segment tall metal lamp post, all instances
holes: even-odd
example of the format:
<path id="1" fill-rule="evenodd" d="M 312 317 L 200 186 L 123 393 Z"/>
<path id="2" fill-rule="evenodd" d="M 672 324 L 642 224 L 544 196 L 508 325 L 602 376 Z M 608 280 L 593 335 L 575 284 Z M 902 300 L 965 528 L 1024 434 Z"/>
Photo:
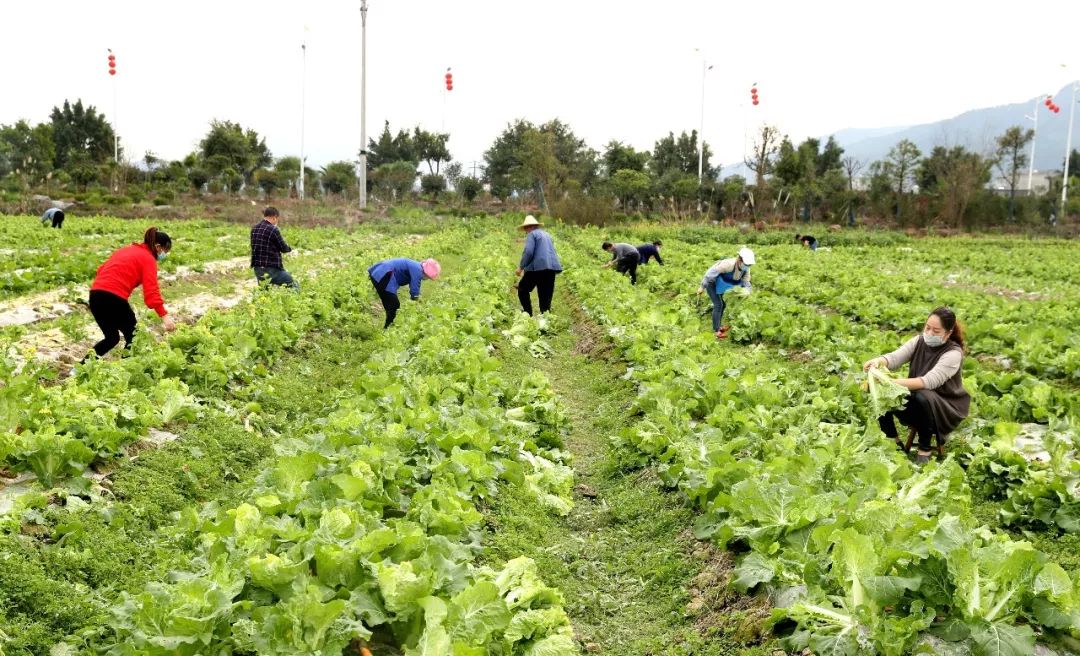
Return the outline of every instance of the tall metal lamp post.
<path id="1" fill-rule="evenodd" d="M 362 61 L 361 84 L 361 145 L 358 176 L 359 180 L 359 209 L 366 209 L 367 205 L 367 148 L 366 125 L 366 19 L 368 8 L 367 0 L 361 0 L 362 32 Z"/>

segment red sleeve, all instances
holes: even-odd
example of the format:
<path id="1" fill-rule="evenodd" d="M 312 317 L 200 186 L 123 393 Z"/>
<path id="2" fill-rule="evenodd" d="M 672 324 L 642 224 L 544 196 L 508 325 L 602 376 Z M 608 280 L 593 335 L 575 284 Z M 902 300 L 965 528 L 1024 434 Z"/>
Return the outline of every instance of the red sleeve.
<path id="1" fill-rule="evenodd" d="M 141 268 L 144 301 L 148 308 L 152 309 L 161 317 L 166 316 L 167 312 L 164 306 L 164 302 L 160 292 L 157 276 L 157 261 L 151 256 L 150 260 L 145 264 Z"/>

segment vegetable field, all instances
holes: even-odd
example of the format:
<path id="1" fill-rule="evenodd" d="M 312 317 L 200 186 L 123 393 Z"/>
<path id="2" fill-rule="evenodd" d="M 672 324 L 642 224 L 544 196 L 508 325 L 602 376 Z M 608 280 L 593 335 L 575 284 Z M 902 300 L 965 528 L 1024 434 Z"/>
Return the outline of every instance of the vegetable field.
<path id="1" fill-rule="evenodd" d="M 301 284 L 299 292 L 255 287 L 247 263 L 247 227 L 203 221 L 161 223 L 177 242 L 161 273 L 166 304 L 183 324 L 169 335 L 133 294 L 140 325 L 131 354 L 75 364 L 97 337 L 83 299 L 96 266 L 115 248 L 137 240 L 145 225 L 106 217 L 74 219 L 60 231 L 43 230 L 35 217 L 0 217 L 0 503 L 0 654 L 355 654 L 553 656 L 576 654 L 1080 654 L 1080 274 L 1076 243 L 998 238 L 910 238 L 895 233 L 837 232 L 815 252 L 795 245 L 787 232 L 742 233 L 722 228 L 644 225 L 614 229 L 549 227 L 563 262 L 553 313 L 534 320 L 521 313 L 512 284 L 521 247 L 520 216 L 469 219 L 422 216 L 340 230 L 282 227 L 295 252 L 285 262 Z M 930 309 L 949 304 L 968 330 L 963 382 L 972 395 L 972 413 L 950 437 L 942 458 L 918 467 L 881 434 L 874 408 L 892 397 L 887 379 L 864 386 L 863 361 L 892 350 L 920 331 Z M 366 269 L 385 257 L 439 258 L 443 271 L 386 331 Z M 729 339 L 719 342 L 709 329 L 709 302 L 694 294 L 706 268 L 746 244 L 757 252 L 751 295 L 728 294 Z M 641 266 L 636 284 L 603 265 L 602 240 L 642 243 L 662 238 L 664 266 Z"/>

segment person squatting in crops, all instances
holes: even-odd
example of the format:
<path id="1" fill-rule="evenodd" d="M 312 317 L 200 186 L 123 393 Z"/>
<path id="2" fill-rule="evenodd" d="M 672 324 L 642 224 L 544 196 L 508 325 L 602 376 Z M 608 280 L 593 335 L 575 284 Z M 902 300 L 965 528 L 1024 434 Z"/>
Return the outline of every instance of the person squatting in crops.
<path id="1" fill-rule="evenodd" d="M 441 271 L 441 266 L 436 260 L 430 258 L 420 262 L 405 258 L 393 258 L 376 263 L 368 269 L 369 276 L 383 306 L 386 316 L 384 324 L 384 330 L 393 323 L 400 305 L 397 294 L 399 288 L 405 285 L 409 286 L 411 300 L 418 301 L 420 297 L 421 280 L 426 279 L 437 279 Z"/>
<path id="2" fill-rule="evenodd" d="M 268 280 L 271 285 L 288 286 L 298 290 L 299 285 L 283 267 L 282 254 L 292 250 L 285 241 L 278 227 L 280 212 L 271 205 L 263 210 L 263 220 L 251 228 L 250 236 L 251 256 L 251 265 L 258 283 Z"/>
<path id="3" fill-rule="evenodd" d="M 947 437 L 970 412 L 970 396 L 962 382 L 962 365 L 965 345 L 962 325 L 949 307 L 938 307 L 931 312 L 926 321 L 921 335 L 915 335 L 894 352 L 868 360 L 864 365 L 864 370 L 881 366 L 893 370 L 909 362 L 908 377 L 894 381 L 911 391 L 905 406 L 901 410 L 890 411 L 878 419 L 882 432 L 895 440 L 902 450 L 906 445 L 899 439 L 894 418 L 915 430 L 918 436 L 918 454 L 915 462 L 921 464 L 927 462 L 930 455 L 932 435 L 938 435 L 939 444 L 943 444 Z"/>
<path id="4" fill-rule="evenodd" d="M 175 331 L 175 323 L 165 309 L 157 278 L 159 262 L 163 261 L 172 248 L 172 241 L 168 234 L 151 227 L 145 232 L 143 243 L 133 243 L 114 252 L 98 269 L 89 292 L 89 308 L 104 337 L 93 348 L 98 357 L 103 356 L 118 344 L 121 334 L 125 342 L 125 349 L 130 347 L 137 321 L 128 299 L 135 288 L 141 285 L 145 304 L 162 318 L 164 328 L 168 331 Z"/>
<path id="5" fill-rule="evenodd" d="M 640 265 L 646 265 L 650 259 L 655 258 L 657 262 L 660 266 L 663 266 L 663 261 L 660 255 L 660 249 L 662 245 L 661 241 L 658 240 L 653 242 L 637 246 L 640 257 Z"/>
<path id="6" fill-rule="evenodd" d="M 803 246 L 813 251 L 816 251 L 818 247 L 818 240 L 814 237 L 810 235 L 805 235 L 795 234 L 795 241 Z"/>
<path id="7" fill-rule="evenodd" d="M 519 300 L 523 311 L 532 316 L 533 312 L 530 294 L 536 288 L 540 313 L 547 313 L 551 307 L 556 275 L 562 272 L 562 267 L 551 237 L 547 232 L 540 228 L 544 225 L 531 215 L 527 215 L 519 228 L 526 232 L 525 244 L 516 274 L 520 279 L 516 285 Z"/>
<path id="8" fill-rule="evenodd" d="M 747 295 L 751 289 L 751 281 L 750 268 L 757 262 L 753 251 L 747 247 L 742 247 L 736 257 L 719 260 L 707 270 L 696 293 L 698 295 L 707 292 L 713 304 L 712 315 L 712 328 L 717 339 L 726 339 L 729 327 L 721 324 L 726 307 L 724 293 L 739 285 Z"/>
<path id="9" fill-rule="evenodd" d="M 602 249 L 612 254 L 612 259 L 602 266 L 607 269 L 613 265 L 618 273 L 629 274 L 632 285 L 636 285 L 637 277 L 637 268 L 641 258 L 640 254 L 636 248 L 630 244 L 626 243 L 613 243 L 605 241 L 602 245 Z"/>
<path id="10" fill-rule="evenodd" d="M 41 220 L 43 226 L 49 226 L 51 222 L 51 228 L 60 229 L 65 218 L 65 214 L 63 210 L 59 208 L 50 208 L 43 213 Z"/>

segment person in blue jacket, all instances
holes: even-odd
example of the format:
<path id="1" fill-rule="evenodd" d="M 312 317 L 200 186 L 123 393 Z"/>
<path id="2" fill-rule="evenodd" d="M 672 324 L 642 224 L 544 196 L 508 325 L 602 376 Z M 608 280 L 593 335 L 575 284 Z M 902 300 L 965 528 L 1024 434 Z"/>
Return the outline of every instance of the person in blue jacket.
<path id="1" fill-rule="evenodd" d="M 658 240 L 656 241 L 638 246 L 637 249 L 640 255 L 640 264 L 643 265 L 647 264 L 651 258 L 655 258 L 660 266 L 664 264 L 660 254 L 660 249 L 662 245 L 662 241 Z"/>
<path id="2" fill-rule="evenodd" d="M 516 286 L 523 311 L 532 316 L 533 312 L 530 294 L 533 289 L 537 290 L 540 314 L 549 312 L 553 295 L 556 275 L 562 272 L 562 267 L 551 237 L 546 231 L 539 229 L 544 225 L 531 215 L 527 215 L 519 228 L 527 233 L 523 251 L 516 274 L 521 277 Z"/>
<path id="3" fill-rule="evenodd" d="M 57 207 L 53 207 L 45 211 L 41 218 L 42 224 L 46 226 L 51 225 L 52 228 L 60 229 L 65 218 L 65 214 L 63 210 Z"/>
<path id="4" fill-rule="evenodd" d="M 393 322 L 400 305 L 397 294 L 398 290 L 401 286 L 408 285 L 411 299 L 415 301 L 419 300 L 421 280 L 426 279 L 437 279 L 441 271 L 438 261 L 430 258 L 420 262 L 406 258 L 395 258 L 379 262 L 369 267 L 368 271 L 370 279 L 378 294 L 386 314 L 384 329 L 389 327 Z"/>
<path id="5" fill-rule="evenodd" d="M 698 296 L 707 291 L 713 304 L 712 317 L 712 327 L 717 339 L 726 339 L 729 327 L 721 324 L 726 305 L 723 296 L 727 291 L 736 286 L 740 286 L 749 292 L 751 285 L 750 267 L 755 263 L 756 259 L 752 250 L 746 247 L 739 249 L 738 257 L 718 260 L 706 273 L 697 292 Z"/>

